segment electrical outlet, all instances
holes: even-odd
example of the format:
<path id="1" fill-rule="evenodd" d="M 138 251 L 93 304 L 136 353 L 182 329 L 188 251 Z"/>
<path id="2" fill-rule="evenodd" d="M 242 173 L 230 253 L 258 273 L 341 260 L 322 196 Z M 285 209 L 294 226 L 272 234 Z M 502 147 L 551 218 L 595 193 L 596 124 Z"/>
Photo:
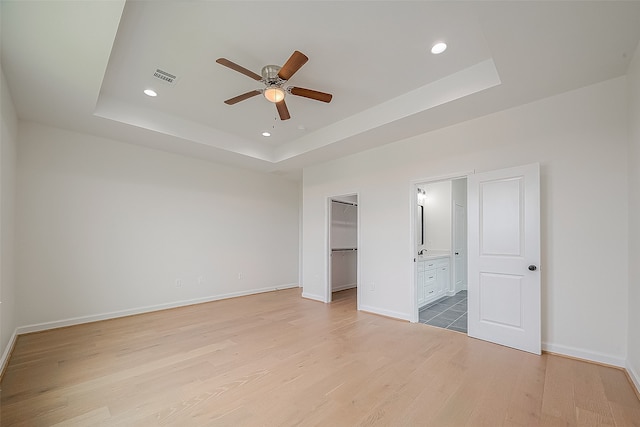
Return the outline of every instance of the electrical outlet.
<path id="1" fill-rule="evenodd" d="M 242 275 L 244 274 L 240 272 L 239 274 L 238 272 L 238 280 L 243 280 L 244 275 Z"/>
<path id="2" fill-rule="evenodd" d="M 182 279 L 176 279 L 175 282 L 176 287 L 182 287 Z"/>
<path id="3" fill-rule="evenodd" d="M 374 291 L 375 289 L 375 282 L 370 282 L 370 286 L 369 287 L 370 291 Z"/>
<path id="4" fill-rule="evenodd" d="M 197 284 L 200 285 L 202 285 L 204 281 L 204 280 L 203 276 L 198 276 L 197 280 Z"/>

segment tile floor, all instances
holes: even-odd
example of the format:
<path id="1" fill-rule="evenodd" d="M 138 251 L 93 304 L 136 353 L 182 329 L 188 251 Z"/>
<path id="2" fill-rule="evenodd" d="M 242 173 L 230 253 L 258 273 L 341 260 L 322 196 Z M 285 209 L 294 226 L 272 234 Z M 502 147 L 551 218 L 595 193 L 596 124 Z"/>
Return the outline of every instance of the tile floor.
<path id="1" fill-rule="evenodd" d="M 430 325 L 465 333 L 467 333 L 467 290 L 458 292 L 455 296 L 446 297 L 438 301 L 426 306 L 419 311 L 419 322 Z"/>

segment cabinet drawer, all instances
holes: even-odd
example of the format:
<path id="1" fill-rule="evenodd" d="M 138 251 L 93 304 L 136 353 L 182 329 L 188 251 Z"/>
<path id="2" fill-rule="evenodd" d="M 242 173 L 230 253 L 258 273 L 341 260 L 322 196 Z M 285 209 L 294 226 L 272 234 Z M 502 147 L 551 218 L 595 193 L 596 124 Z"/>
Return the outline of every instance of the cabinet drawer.
<path id="1" fill-rule="evenodd" d="M 447 258 L 442 258 L 440 259 L 434 260 L 435 267 L 437 268 L 444 267 L 448 267 L 449 265 L 449 259 Z"/>
<path id="2" fill-rule="evenodd" d="M 428 261 L 423 261 L 424 267 L 425 270 L 429 269 L 433 269 L 436 268 L 437 262 L 436 260 L 430 260 Z"/>
<path id="3" fill-rule="evenodd" d="M 429 282 L 425 283 L 424 290 L 424 299 L 427 300 L 436 295 L 437 294 L 437 290 L 436 281 L 431 281 L 433 282 Z"/>

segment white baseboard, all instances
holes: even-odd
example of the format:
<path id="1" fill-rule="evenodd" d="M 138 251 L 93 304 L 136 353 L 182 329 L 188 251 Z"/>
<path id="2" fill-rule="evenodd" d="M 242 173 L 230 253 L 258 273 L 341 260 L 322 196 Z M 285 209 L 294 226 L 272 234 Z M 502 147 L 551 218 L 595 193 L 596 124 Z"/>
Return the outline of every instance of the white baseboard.
<path id="1" fill-rule="evenodd" d="M 17 339 L 18 333 L 17 328 L 13 333 L 6 347 L 3 352 L 2 356 L 0 360 L 0 377 L 5 370 L 9 361 L 9 358 L 12 352 L 15 345 Z"/>
<path id="2" fill-rule="evenodd" d="M 637 394 L 640 396 L 640 376 L 639 374 L 629 362 L 627 361 L 625 368 L 634 385 L 636 389 Z"/>
<path id="3" fill-rule="evenodd" d="M 322 302 L 324 303 L 326 302 L 324 296 L 314 294 L 303 292 L 302 295 L 303 298 L 309 299 Z"/>
<path id="4" fill-rule="evenodd" d="M 365 305 L 361 305 L 358 309 L 362 311 L 380 315 L 397 319 L 409 321 L 411 320 L 410 314 L 398 312 L 393 311 Z"/>
<path id="5" fill-rule="evenodd" d="M 279 286 L 262 288 L 236 292 L 194 299 L 142 307 L 94 315 L 84 316 L 18 327 L 16 331 L 18 335 L 27 333 L 36 332 L 63 327 L 92 322 L 139 314 L 197 304 L 238 297 L 298 287 L 298 283 L 294 284 L 287 284 Z"/>
<path id="6" fill-rule="evenodd" d="M 626 363 L 624 358 L 608 354 L 596 352 L 588 350 L 543 342 L 542 345 L 542 349 L 549 352 L 568 356 L 604 364 L 624 368 Z"/>
<path id="7" fill-rule="evenodd" d="M 356 288 L 357 288 L 357 284 L 355 283 L 349 283 L 351 284 L 346 284 L 338 286 L 333 287 L 332 292 L 335 292 L 349 289 Z"/>

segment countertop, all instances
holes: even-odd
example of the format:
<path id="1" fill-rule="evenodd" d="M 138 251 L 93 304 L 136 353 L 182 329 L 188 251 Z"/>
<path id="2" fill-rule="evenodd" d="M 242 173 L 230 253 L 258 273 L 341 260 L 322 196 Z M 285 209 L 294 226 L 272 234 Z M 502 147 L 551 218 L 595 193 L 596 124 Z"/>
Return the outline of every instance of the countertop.
<path id="1" fill-rule="evenodd" d="M 449 258 L 451 255 L 451 253 L 433 252 L 432 253 L 426 252 L 428 253 L 422 255 L 418 255 L 417 260 L 432 260 L 442 258 Z"/>

